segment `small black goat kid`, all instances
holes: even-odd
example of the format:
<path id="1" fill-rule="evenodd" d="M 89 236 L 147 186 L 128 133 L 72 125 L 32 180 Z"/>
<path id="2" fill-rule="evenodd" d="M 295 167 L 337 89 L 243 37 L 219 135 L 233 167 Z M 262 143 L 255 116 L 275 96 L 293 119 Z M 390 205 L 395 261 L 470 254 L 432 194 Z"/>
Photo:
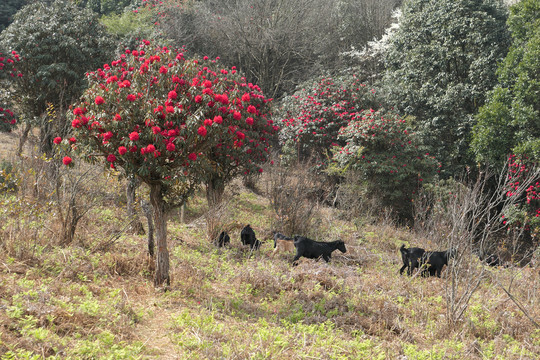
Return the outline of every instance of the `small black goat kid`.
<path id="1" fill-rule="evenodd" d="M 312 259 L 316 259 L 322 256 L 325 261 L 329 262 L 332 252 L 337 249 L 344 253 L 346 252 L 346 248 L 344 242 L 341 240 L 330 242 L 323 242 L 315 241 L 305 237 L 301 236 L 294 236 L 294 245 L 296 248 L 296 255 L 293 260 L 293 266 L 297 265 L 297 262 L 301 256 Z"/>
<path id="2" fill-rule="evenodd" d="M 227 232 L 223 231 L 224 232 L 221 232 L 217 240 L 216 244 L 218 247 L 222 247 L 230 243 L 230 237 Z"/>
<path id="3" fill-rule="evenodd" d="M 256 239 L 255 233 L 248 223 L 242 230 L 241 233 L 241 241 L 243 245 L 249 245 L 252 250 L 255 249 L 255 250 L 259 249 L 261 243 L 260 241 Z"/>
<path id="4" fill-rule="evenodd" d="M 417 247 L 405 248 L 405 245 L 403 244 L 400 249 L 401 257 L 402 255 L 403 265 L 400 270 L 400 275 L 402 275 L 404 270 L 407 268 L 407 275 L 411 275 L 415 268 L 419 268 L 421 264 L 422 257 L 424 256 L 425 250 Z"/>
<path id="5" fill-rule="evenodd" d="M 427 275 L 440 277 L 444 265 L 448 265 L 449 259 L 454 258 L 457 254 L 456 249 L 448 249 L 450 250 L 442 251 L 426 252 L 422 258 L 422 262 L 426 267 L 421 274 L 426 277 Z"/>

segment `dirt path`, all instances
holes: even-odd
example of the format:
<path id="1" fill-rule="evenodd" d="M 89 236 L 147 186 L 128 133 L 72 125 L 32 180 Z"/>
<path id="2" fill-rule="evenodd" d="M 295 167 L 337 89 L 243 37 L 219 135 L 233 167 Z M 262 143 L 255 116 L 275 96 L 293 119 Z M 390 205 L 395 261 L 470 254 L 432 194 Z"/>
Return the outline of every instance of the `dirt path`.
<path id="1" fill-rule="evenodd" d="M 180 358 L 169 336 L 171 319 L 173 312 L 168 309 L 162 307 L 160 308 L 155 307 L 153 314 L 144 316 L 140 323 L 136 326 L 134 335 L 136 340 L 141 341 L 146 347 L 145 353 L 157 358 L 171 360 Z M 149 298 L 149 303 L 152 303 L 153 298 Z"/>

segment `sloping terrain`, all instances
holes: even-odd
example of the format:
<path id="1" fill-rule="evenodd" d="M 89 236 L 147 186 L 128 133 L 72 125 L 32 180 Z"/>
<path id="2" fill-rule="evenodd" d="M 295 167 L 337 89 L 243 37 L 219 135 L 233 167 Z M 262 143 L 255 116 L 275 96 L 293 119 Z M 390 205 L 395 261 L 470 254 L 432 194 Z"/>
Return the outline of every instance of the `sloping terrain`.
<path id="1" fill-rule="evenodd" d="M 331 262 L 302 259 L 297 267 L 290 266 L 294 254 L 281 254 L 272 259 L 273 243 L 270 239 L 274 214 L 266 197 L 238 185 L 226 194 L 226 208 L 220 217 L 228 223 L 251 224 L 263 245 L 259 251 L 252 253 L 240 244 L 239 227 L 231 231 L 231 246 L 219 250 L 207 239 L 204 194 L 199 192 L 188 204 L 185 223 L 181 223 L 177 213 L 171 215 L 168 226 L 172 284 L 168 291 L 153 288 L 151 263 L 146 254 L 146 236 L 126 233 L 125 198 L 121 179 L 102 174 L 88 182 L 98 200 L 79 223 L 74 244 L 59 247 L 60 212 L 53 195 L 27 192 L 0 194 L 0 358 L 5 359 L 71 358 L 76 359 L 113 358 L 212 359 L 537 359 L 540 354 L 540 330 L 531 322 L 540 320 L 540 280 L 537 268 L 486 268 L 475 258 L 468 262 L 468 272 L 482 269 L 480 282 L 471 294 L 466 311 L 457 319 L 452 315 L 464 302 L 460 297 L 475 281 L 463 275 L 454 289 L 447 269 L 442 279 L 400 276 L 401 259 L 398 248 L 403 244 L 434 248 L 438 246 L 390 223 L 354 224 L 344 220 L 338 210 L 315 205 L 316 228 L 310 236 L 322 240 L 344 239 L 348 252 L 335 252 Z M 139 188 L 139 194 L 144 197 L 145 189 Z M 106 188 L 107 196 L 99 196 Z"/>

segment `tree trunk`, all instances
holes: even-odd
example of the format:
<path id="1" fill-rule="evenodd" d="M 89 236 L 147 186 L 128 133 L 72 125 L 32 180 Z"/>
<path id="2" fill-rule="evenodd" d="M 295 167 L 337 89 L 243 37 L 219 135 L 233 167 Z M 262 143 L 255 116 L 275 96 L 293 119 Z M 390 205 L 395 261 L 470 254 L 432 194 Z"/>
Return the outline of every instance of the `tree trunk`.
<path id="1" fill-rule="evenodd" d="M 148 252 L 151 257 L 155 256 L 154 255 L 154 250 L 155 246 L 154 239 L 154 227 L 152 211 L 149 204 L 145 201 L 141 199 L 141 207 L 144 214 L 147 219 L 148 227 Z"/>
<path id="2" fill-rule="evenodd" d="M 169 254 L 167 244 L 167 215 L 165 209 L 165 204 L 162 191 L 162 185 L 159 183 L 152 183 L 150 186 L 150 198 L 153 209 L 153 211 L 157 249 L 156 258 L 156 267 L 154 281 L 154 286 L 161 286 L 165 282 L 170 286 L 169 267 Z"/>
<path id="3" fill-rule="evenodd" d="M 225 183 L 222 178 L 218 177 L 219 178 L 213 178 L 206 182 L 206 194 L 209 210 L 220 204 L 222 200 L 225 188 Z"/>
<path id="4" fill-rule="evenodd" d="M 130 222 L 131 222 L 130 229 L 133 234 L 144 235 L 144 229 L 142 223 L 139 218 L 135 208 L 136 200 L 136 188 L 138 187 L 139 183 L 134 176 L 129 176 L 127 180 L 126 190 L 127 208 L 127 215 Z"/>
<path id="5" fill-rule="evenodd" d="M 41 121 L 40 132 L 40 154 L 45 154 L 47 158 L 51 158 L 53 153 L 52 140 L 52 123 L 48 121 L 48 117 Z"/>
<path id="6" fill-rule="evenodd" d="M 20 137 L 17 152 L 17 156 L 20 157 L 21 157 L 24 149 L 24 146 L 28 138 L 29 133 L 32 127 L 30 122 L 26 122 L 23 132 Z"/>

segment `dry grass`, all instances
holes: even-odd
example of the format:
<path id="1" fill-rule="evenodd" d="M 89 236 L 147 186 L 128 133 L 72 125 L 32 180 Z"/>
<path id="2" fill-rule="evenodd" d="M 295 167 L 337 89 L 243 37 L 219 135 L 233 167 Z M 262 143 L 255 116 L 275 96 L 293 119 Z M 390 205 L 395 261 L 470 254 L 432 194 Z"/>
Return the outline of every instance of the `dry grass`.
<path id="1" fill-rule="evenodd" d="M 431 248 L 436 245 L 406 229 L 397 227 L 390 217 L 377 225 L 356 226 L 334 209 L 319 207 L 313 229 L 319 240 L 343 239 L 348 249 L 347 254 L 335 253 L 331 262 L 302 259 L 297 267 L 291 267 L 292 254 L 272 257 L 272 241 L 266 241 L 260 251 L 252 253 L 239 243 L 239 228 L 231 228 L 231 246 L 218 250 L 207 237 L 204 196 L 198 194 L 190 203 L 186 212 L 189 223 L 182 225 L 174 215 L 169 222 L 172 285 L 168 292 L 156 291 L 152 285 L 153 263 L 146 256 L 146 238 L 121 232 L 125 225 L 121 182 L 108 176 L 96 180 L 95 187 L 111 189 L 115 200 L 102 200 L 81 220 L 72 246 L 59 247 L 59 226 L 54 217 L 54 203 L 49 208 L 27 191 L 23 203 L 17 194 L 1 194 L 0 251 L 0 358 L 78 358 L 251 359 L 536 359 L 540 354 L 540 333 L 523 311 L 532 319 L 540 320 L 540 277 L 538 268 L 489 268 L 462 319 L 450 326 L 445 295 L 449 279 L 399 276 L 401 261 L 398 249 L 401 244 Z M 252 224 L 259 239 L 269 239 L 275 221 L 269 200 L 236 184 L 238 188 L 222 221 L 226 224 Z M 471 259 L 469 266 L 482 266 L 477 260 Z M 511 300 L 503 288 L 509 290 L 516 301 Z"/>

